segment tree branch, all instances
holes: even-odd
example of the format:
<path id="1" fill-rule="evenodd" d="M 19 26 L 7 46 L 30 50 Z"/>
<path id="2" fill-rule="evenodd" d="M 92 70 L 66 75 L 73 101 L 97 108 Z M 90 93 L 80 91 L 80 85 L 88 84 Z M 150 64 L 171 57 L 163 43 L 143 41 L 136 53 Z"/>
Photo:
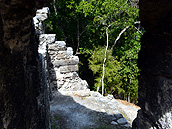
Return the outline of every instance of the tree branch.
<path id="1" fill-rule="evenodd" d="M 85 32 L 89 25 L 88 24 L 80 34 L 81 37 L 84 32 Z"/>
<path id="2" fill-rule="evenodd" d="M 130 26 L 126 26 L 119 34 L 111 48 L 112 51 L 117 42 L 120 38 L 121 36 Z"/>
<path id="3" fill-rule="evenodd" d="M 111 48 L 112 51 L 117 42 L 119 40 L 121 36 L 130 26 L 126 26 L 119 34 Z M 140 24 L 140 21 L 136 21 L 136 22 L 133 23 L 135 24 Z"/>
<path id="4" fill-rule="evenodd" d="M 137 31 L 142 35 L 144 34 L 138 29 L 138 28 L 134 26 Z"/>
<path id="5" fill-rule="evenodd" d="M 57 16 L 57 12 L 56 3 L 58 1 L 54 0 L 53 1 L 53 5 L 55 13 L 56 17 Z"/>

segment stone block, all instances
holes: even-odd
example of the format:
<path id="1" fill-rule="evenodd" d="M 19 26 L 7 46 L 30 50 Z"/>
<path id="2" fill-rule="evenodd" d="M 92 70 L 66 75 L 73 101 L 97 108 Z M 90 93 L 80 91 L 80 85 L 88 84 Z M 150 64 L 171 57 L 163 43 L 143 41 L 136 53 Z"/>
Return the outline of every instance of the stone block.
<path id="1" fill-rule="evenodd" d="M 118 119 L 123 118 L 123 115 L 121 114 L 115 114 L 115 117 Z M 118 113 L 119 113 L 119 112 L 118 111 Z"/>
<path id="2" fill-rule="evenodd" d="M 45 43 L 39 44 L 38 52 L 42 54 L 46 54 L 47 50 L 46 49 L 46 41 Z"/>
<path id="3" fill-rule="evenodd" d="M 42 22 L 43 21 L 47 19 L 48 17 L 48 15 L 46 14 L 37 14 L 36 17 L 38 20 Z"/>
<path id="4" fill-rule="evenodd" d="M 71 78 L 72 78 L 73 74 L 74 73 L 67 73 L 64 75 L 64 79 Z"/>
<path id="5" fill-rule="evenodd" d="M 58 45 L 56 44 L 49 44 L 48 46 L 48 50 L 49 52 L 52 51 L 58 51 Z"/>
<path id="6" fill-rule="evenodd" d="M 56 34 L 41 34 L 39 37 L 40 44 L 44 43 L 49 44 L 51 44 L 55 42 L 56 38 Z"/>
<path id="7" fill-rule="evenodd" d="M 38 9 L 36 12 L 36 14 L 49 14 L 49 8 L 47 7 L 43 7 L 42 9 Z"/>
<path id="8" fill-rule="evenodd" d="M 56 60 L 54 64 L 55 66 L 56 67 L 70 65 L 77 65 L 79 62 L 79 58 L 75 58 L 71 59 L 59 60 Z"/>
<path id="9" fill-rule="evenodd" d="M 55 55 L 55 52 L 53 51 L 49 51 L 48 54 L 51 55 Z"/>
<path id="10" fill-rule="evenodd" d="M 65 41 L 56 41 L 55 44 L 56 44 L 60 47 L 66 47 L 66 45 Z"/>
<path id="11" fill-rule="evenodd" d="M 114 121 L 112 121 L 111 124 L 114 125 L 118 125 L 118 123 Z"/>
<path id="12" fill-rule="evenodd" d="M 126 124 L 128 123 L 126 119 L 124 117 L 119 119 L 118 118 L 117 123 L 121 125 Z"/>
<path id="13" fill-rule="evenodd" d="M 66 51 L 58 51 L 57 56 L 56 54 L 56 59 L 58 60 L 62 59 L 65 59 L 66 53 Z"/>
<path id="14" fill-rule="evenodd" d="M 57 81 L 57 82 L 59 85 L 63 85 L 64 83 L 64 81 L 60 80 L 62 81 Z"/>
<path id="15" fill-rule="evenodd" d="M 78 66 L 76 65 L 71 65 L 69 66 L 61 66 L 60 69 L 60 73 L 64 73 L 77 72 L 78 70 Z"/>
<path id="16" fill-rule="evenodd" d="M 68 56 L 72 56 L 73 54 L 73 49 L 71 47 L 67 47 L 66 55 Z"/>

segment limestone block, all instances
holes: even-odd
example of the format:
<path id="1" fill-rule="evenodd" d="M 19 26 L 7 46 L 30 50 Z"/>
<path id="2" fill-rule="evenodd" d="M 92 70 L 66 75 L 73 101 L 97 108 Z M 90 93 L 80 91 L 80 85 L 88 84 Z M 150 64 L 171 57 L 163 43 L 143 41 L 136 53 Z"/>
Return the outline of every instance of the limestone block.
<path id="1" fill-rule="evenodd" d="M 58 55 L 62 55 L 65 56 L 66 55 L 66 51 L 58 51 Z"/>
<path id="2" fill-rule="evenodd" d="M 56 44 L 60 47 L 66 47 L 66 45 L 65 41 L 56 41 L 55 44 Z"/>
<path id="3" fill-rule="evenodd" d="M 65 79 L 70 79 L 72 81 L 70 82 L 75 82 L 76 78 L 77 79 L 79 80 L 79 76 L 77 72 L 73 72 L 71 73 L 61 74 L 65 76 L 62 77 Z"/>
<path id="4" fill-rule="evenodd" d="M 70 65 L 77 65 L 79 62 L 79 58 L 75 58 L 71 59 L 59 60 L 56 60 L 54 64 L 55 66 L 56 67 Z"/>
<path id="5" fill-rule="evenodd" d="M 37 14 L 36 17 L 38 20 L 42 22 L 43 21 L 47 19 L 48 17 L 48 15 L 46 14 Z"/>
<path id="6" fill-rule="evenodd" d="M 51 44 L 55 42 L 56 38 L 56 34 L 41 34 L 39 37 L 40 44 L 42 44 L 46 43 L 46 45 L 49 44 Z"/>
<path id="7" fill-rule="evenodd" d="M 112 121 L 117 121 L 117 119 L 118 118 L 114 117 L 113 116 Z"/>
<path id="8" fill-rule="evenodd" d="M 63 59 L 65 59 L 66 51 L 58 51 L 57 55 L 56 56 L 57 61 L 58 60 Z"/>
<path id="9" fill-rule="evenodd" d="M 64 74 L 60 74 L 60 72 L 56 72 L 56 78 L 57 80 L 61 80 L 65 78 L 64 76 L 66 76 Z"/>
<path id="10" fill-rule="evenodd" d="M 119 119 L 118 118 L 117 122 L 122 125 L 123 124 L 127 124 L 128 123 L 126 119 L 124 117 Z"/>
<path id="11" fill-rule="evenodd" d="M 42 9 L 38 9 L 36 12 L 36 14 L 49 14 L 49 8 L 47 7 L 43 7 Z"/>
<path id="12" fill-rule="evenodd" d="M 67 47 L 66 55 L 68 56 L 72 56 L 73 54 L 73 49 L 71 47 Z"/>
<path id="13" fill-rule="evenodd" d="M 86 89 L 88 88 L 88 84 L 86 80 L 81 80 L 81 88 Z"/>
<path id="14" fill-rule="evenodd" d="M 57 55 L 55 59 L 58 60 L 59 60 L 63 59 L 64 61 L 65 57 L 66 56 L 61 55 Z"/>
<path id="15" fill-rule="evenodd" d="M 39 24 L 39 22 L 36 16 L 33 18 L 33 22 L 35 26 L 38 24 Z"/>
<path id="16" fill-rule="evenodd" d="M 36 16 L 35 16 L 38 20 L 42 22 L 43 21 L 47 19 L 48 17 L 49 12 L 49 8 L 47 7 L 43 7 L 42 9 L 38 9 L 36 13 Z"/>
<path id="17" fill-rule="evenodd" d="M 72 78 L 78 78 L 79 76 L 77 72 L 73 72 Z"/>
<path id="18" fill-rule="evenodd" d="M 84 90 L 88 89 L 88 85 L 86 81 L 79 78 L 78 81 L 75 82 L 74 87 L 73 89 L 76 90 Z"/>
<path id="19" fill-rule="evenodd" d="M 76 65 L 71 65 L 69 66 L 61 66 L 60 69 L 60 73 L 64 73 L 77 72 L 78 70 L 78 66 Z"/>
<path id="20" fill-rule="evenodd" d="M 43 21 L 48 18 L 49 10 L 49 8 L 48 7 L 44 7 L 44 8 L 37 10 L 36 15 L 33 19 L 34 25 L 35 25 L 35 29 L 37 34 L 44 34 L 45 33 L 44 24 L 43 26 Z"/>
<path id="21" fill-rule="evenodd" d="M 114 125 L 118 125 L 118 123 L 114 121 L 112 121 L 111 124 Z"/>
<path id="22" fill-rule="evenodd" d="M 56 44 L 49 44 L 48 46 L 48 50 L 49 52 L 54 51 L 58 51 L 58 45 Z"/>
<path id="23" fill-rule="evenodd" d="M 48 51 L 49 55 L 55 55 L 55 52 L 53 51 L 49 51 L 49 53 Z"/>
<path id="24" fill-rule="evenodd" d="M 60 85 L 63 85 L 64 83 L 64 81 L 62 80 L 56 82 Z"/>
<path id="25" fill-rule="evenodd" d="M 123 115 L 119 113 L 114 115 L 116 116 L 115 117 L 118 119 L 123 118 Z"/>
<path id="26" fill-rule="evenodd" d="M 73 74 L 74 73 L 67 73 L 64 75 L 64 79 L 71 78 L 72 78 Z"/>
<path id="27" fill-rule="evenodd" d="M 46 54 L 47 50 L 46 49 L 46 42 L 45 42 L 41 44 L 39 44 L 38 52 L 42 54 Z"/>

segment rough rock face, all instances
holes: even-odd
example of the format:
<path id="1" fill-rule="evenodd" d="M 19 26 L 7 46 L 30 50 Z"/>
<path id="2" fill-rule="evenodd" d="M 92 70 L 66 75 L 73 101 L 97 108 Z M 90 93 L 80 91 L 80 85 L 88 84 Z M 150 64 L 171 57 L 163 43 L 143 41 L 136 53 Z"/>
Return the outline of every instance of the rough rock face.
<path id="1" fill-rule="evenodd" d="M 168 0 L 163 0 L 152 1 L 140 0 L 140 16 L 141 22 L 146 31 L 141 40 L 142 46 L 141 50 L 139 54 L 139 67 L 141 70 L 141 74 L 139 78 L 139 105 L 141 109 L 138 113 L 138 115 L 133 124 L 133 129 L 171 129 L 172 127 L 172 69 L 172 13 L 172 2 Z"/>
<path id="2" fill-rule="evenodd" d="M 39 1 L 39 0 L 32 1 L 14 0 L 8 1 L 4 0 L 0 0 L 0 128 L 3 129 L 44 129 L 48 128 L 49 124 L 48 113 L 48 99 L 46 87 L 46 84 L 42 78 L 44 72 L 42 68 L 42 64 L 38 62 L 39 58 L 38 53 L 38 39 L 35 35 L 32 18 L 35 14 L 36 7 L 41 7 L 45 2 L 46 0 Z"/>

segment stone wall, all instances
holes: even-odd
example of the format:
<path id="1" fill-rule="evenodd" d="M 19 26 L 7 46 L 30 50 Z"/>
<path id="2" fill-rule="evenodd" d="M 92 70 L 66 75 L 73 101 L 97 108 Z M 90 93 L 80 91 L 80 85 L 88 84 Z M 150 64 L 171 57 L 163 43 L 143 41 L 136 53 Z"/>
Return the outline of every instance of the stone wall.
<path id="1" fill-rule="evenodd" d="M 78 56 L 74 56 L 73 53 L 73 49 L 70 47 L 66 47 L 66 43 L 63 41 L 56 41 L 56 35 L 54 34 L 45 34 L 43 21 L 47 18 L 48 18 L 48 12 L 49 14 L 48 8 L 43 8 L 37 11 L 36 15 L 34 18 L 35 28 L 38 35 L 39 33 L 39 47 L 38 52 L 42 54 L 45 60 L 46 69 L 47 81 L 49 84 L 50 90 L 51 92 L 55 92 L 58 90 L 76 91 L 77 90 L 84 90 L 88 89 L 88 85 L 86 81 L 81 79 L 78 74 L 78 66 L 79 60 Z"/>
<path id="2" fill-rule="evenodd" d="M 172 129 L 172 61 L 172 6 L 172 2 L 168 0 L 158 0 L 154 1 L 144 0 L 140 0 L 140 18 L 142 26 L 145 28 L 146 32 L 143 36 L 141 40 L 141 50 L 139 54 L 139 67 L 141 70 L 141 74 L 139 78 L 139 97 L 138 99 L 141 109 L 138 113 L 137 117 L 133 124 L 133 129 Z"/>
<path id="3" fill-rule="evenodd" d="M 40 1 L 38 0 L 33 1 L 13 0 L 12 1 L 0 0 L 0 129 L 45 129 L 49 128 L 49 113 L 48 97 L 46 83 L 43 78 L 45 77 L 44 71 L 42 68 L 42 64 L 38 62 L 40 59 L 38 55 L 38 38 L 35 34 L 33 23 L 32 19 L 35 14 L 37 7 L 41 7 L 45 2 L 45 0 Z"/>
<path id="4" fill-rule="evenodd" d="M 48 50 L 47 55 L 48 67 L 50 82 L 50 86 L 58 89 L 61 90 L 75 91 L 78 90 L 84 90 L 88 89 L 88 85 L 86 81 L 81 79 L 78 74 L 78 66 L 79 60 L 78 56 L 74 56 L 73 53 L 73 49 L 70 47 L 66 47 L 66 43 L 63 41 L 54 41 L 56 42 L 52 44 L 48 44 Z"/>

